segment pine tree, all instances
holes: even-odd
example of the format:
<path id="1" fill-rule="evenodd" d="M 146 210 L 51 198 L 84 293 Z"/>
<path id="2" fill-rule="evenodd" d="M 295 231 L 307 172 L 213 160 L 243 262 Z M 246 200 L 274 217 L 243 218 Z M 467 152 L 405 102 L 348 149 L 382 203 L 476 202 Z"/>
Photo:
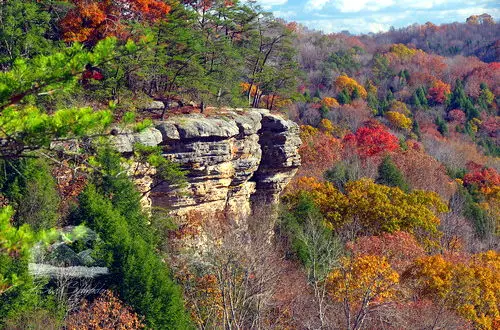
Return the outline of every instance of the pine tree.
<path id="1" fill-rule="evenodd" d="M 419 99 L 418 95 L 416 91 L 412 94 L 412 97 L 411 102 L 413 106 L 417 109 L 421 109 L 422 107 L 421 103 L 420 102 L 420 97 Z"/>
<path id="2" fill-rule="evenodd" d="M 424 88 L 422 86 L 417 89 L 417 94 L 419 101 L 420 104 L 422 108 L 427 109 L 428 107 L 428 101 L 426 96 L 426 92 Z"/>
<path id="3" fill-rule="evenodd" d="M 360 93 L 358 88 L 354 88 L 352 95 L 352 99 L 355 100 L 360 98 Z"/>
<path id="4" fill-rule="evenodd" d="M 344 89 L 338 94 L 337 99 L 338 100 L 340 104 L 350 104 L 351 102 L 351 98 L 348 91 L 345 89 Z"/>
<path id="5" fill-rule="evenodd" d="M 437 129 L 443 136 L 447 136 L 448 134 L 448 126 L 446 122 L 446 121 L 439 117 L 436 117 L 435 124 L 437 125 Z"/>
<path id="6" fill-rule="evenodd" d="M 377 183 L 385 185 L 392 187 L 398 187 L 407 193 L 409 190 L 409 186 L 405 180 L 403 175 L 400 171 L 396 166 L 390 157 L 391 156 L 386 156 L 383 160 L 378 169 L 378 176 Z"/>
<path id="7" fill-rule="evenodd" d="M 420 141 L 421 138 L 421 133 L 419 125 L 417 120 L 413 120 L 412 127 L 412 132 L 417 136 Z"/>
<path id="8" fill-rule="evenodd" d="M 111 284 L 112 288 L 119 293 L 121 298 L 137 312 L 145 317 L 145 321 L 151 329 L 190 329 L 190 319 L 185 311 L 180 287 L 172 279 L 168 268 L 156 251 L 158 241 L 147 217 L 141 209 L 140 196 L 133 183 L 123 172 L 121 168 L 119 155 L 109 149 L 105 149 L 98 156 L 97 162 L 101 163 L 104 176 L 97 175 L 93 183 L 89 185 L 79 198 L 80 204 L 74 216 L 75 221 L 84 222 L 97 232 L 102 240 L 102 244 L 98 249 L 100 257 L 107 261 L 107 265 L 113 274 Z"/>
<path id="9" fill-rule="evenodd" d="M 56 183 L 50 171 L 49 165 L 44 159 L 30 158 L 14 161 L 4 161 L 0 162 L 0 166 L 4 168 L 5 173 L 7 174 L 3 181 L 3 190 L 0 183 L 0 192 L 4 191 L 5 196 L 9 199 L 17 211 L 14 218 L 16 226 L 20 226 L 24 224 L 29 224 L 34 230 L 49 229 L 55 226 L 58 219 L 59 195 L 56 189 Z"/>

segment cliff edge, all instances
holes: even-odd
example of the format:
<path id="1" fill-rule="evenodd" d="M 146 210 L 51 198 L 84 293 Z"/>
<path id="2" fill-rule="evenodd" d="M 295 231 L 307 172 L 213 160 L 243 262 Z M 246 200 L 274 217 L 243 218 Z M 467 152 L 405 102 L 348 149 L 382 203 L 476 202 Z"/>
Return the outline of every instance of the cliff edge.
<path id="1" fill-rule="evenodd" d="M 178 163 L 188 172 L 187 177 L 188 184 L 180 191 L 161 184 L 153 189 L 147 197 L 149 205 L 168 208 L 171 214 L 181 221 L 181 226 L 194 226 L 193 222 L 199 222 L 224 219 L 238 221 L 246 218 L 252 211 L 252 201 L 256 201 L 255 205 L 265 203 L 277 203 L 280 194 L 293 177 L 300 165 L 299 147 L 301 143 L 298 125 L 266 110 L 256 109 L 237 110 L 237 109 L 206 117 L 199 114 L 179 115 L 165 121 L 156 122 L 154 127 L 140 133 L 118 136 L 115 140 L 115 147 L 124 154 L 132 152 L 134 143 L 138 142 L 152 146 L 162 146 L 164 156 Z M 153 183 L 146 172 L 138 184 L 140 190 L 147 191 Z"/>

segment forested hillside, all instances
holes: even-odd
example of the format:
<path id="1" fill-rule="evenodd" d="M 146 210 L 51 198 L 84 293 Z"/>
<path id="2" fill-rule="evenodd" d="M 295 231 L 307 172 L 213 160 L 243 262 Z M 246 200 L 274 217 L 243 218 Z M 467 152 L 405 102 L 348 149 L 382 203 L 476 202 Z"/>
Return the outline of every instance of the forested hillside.
<path id="1" fill-rule="evenodd" d="M 0 329 L 500 329 L 500 103 L 499 26 L 491 15 L 479 13 L 460 23 L 415 25 L 382 33 L 357 36 L 348 33 L 328 34 L 273 17 L 253 1 L 89 0 L 0 0 Z M 202 211 L 221 205 L 239 214 L 218 211 L 207 217 Z"/>

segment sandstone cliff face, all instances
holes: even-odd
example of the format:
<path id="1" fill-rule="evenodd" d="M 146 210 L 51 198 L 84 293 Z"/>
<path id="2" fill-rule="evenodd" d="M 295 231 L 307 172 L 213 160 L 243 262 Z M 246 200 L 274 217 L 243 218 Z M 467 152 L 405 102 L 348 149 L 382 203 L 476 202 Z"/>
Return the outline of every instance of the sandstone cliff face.
<path id="1" fill-rule="evenodd" d="M 228 219 L 238 221 L 245 219 L 251 212 L 251 201 L 274 203 L 295 174 L 300 164 L 298 149 L 300 142 L 298 125 L 279 116 L 271 114 L 266 110 L 253 109 L 227 111 L 223 114 L 207 117 L 195 114 L 177 116 L 167 121 L 157 123 L 155 127 L 141 133 L 121 136 L 117 139 L 115 145 L 123 153 L 131 152 L 134 141 L 149 145 L 159 145 L 163 147 L 164 156 L 181 164 L 188 172 L 188 184 L 181 192 L 173 190 L 167 185 L 161 185 L 155 188 L 149 196 L 152 205 L 168 208 L 174 216 L 181 221 L 204 221 Z M 152 182 L 146 175 L 140 183 L 145 190 Z"/>

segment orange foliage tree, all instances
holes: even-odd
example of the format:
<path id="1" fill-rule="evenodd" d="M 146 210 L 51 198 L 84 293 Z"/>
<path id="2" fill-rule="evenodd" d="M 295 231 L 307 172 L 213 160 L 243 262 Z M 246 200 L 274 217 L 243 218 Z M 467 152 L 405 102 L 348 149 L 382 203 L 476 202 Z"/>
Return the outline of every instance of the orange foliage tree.
<path id="1" fill-rule="evenodd" d="M 352 259 L 343 257 L 340 262 L 340 267 L 332 271 L 327 278 L 326 283 L 328 292 L 331 298 L 343 304 L 343 308 L 346 321 L 345 328 L 351 330 L 362 329 L 366 316 L 372 311 L 380 305 L 390 301 L 397 293 L 396 289 L 399 282 L 399 274 L 393 270 L 385 257 L 370 255 L 353 257 Z"/>
<path id="2" fill-rule="evenodd" d="M 321 130 L 307 125 L 301 126 L 301 134 L 302 144 L 299 151 L 302 161 L 299 176 L 313 176 L 318 178 L 322 178 L 324 172 L 334 164 L 339 158 L 341 148 L 340 141 L 332 135 L 333 125 L 327 120 L 322 120 Z"/>
<path id="3" fill-rule="evenodd" d="M 338 108 L 340 105 L 338 101 L 334 98 L 330 97 L 324 97 L 321 102 L 321 104 L 329 108 Z"/>
<path id="4" fill-rule="evenodd" d="M 66 328 L 69 330 L 89 329 L 100 330 L 115 329 L 128 330 L 141 329 L 145 328 L 140 317 L 118 299 L 114 295 L 111 291 L 106 291 L 89 304 L 86 300 L 77 311 L 69 315 L 66 322 Z"/>
<path id="5" fill-rule="evenodd" d="M 250 93 L 250 94 L 252 97 L 256 95 L 258 93 L 260 93 L 260 90 L 257 85 L 252 85 L 246 82 L 242 82 L 241 84 L 240 82 L 241 92 L 243 94 L 249 93 L 248 92 L 250 88 L 252 89 Z"/>
<path id="6" fill-rule="evenodd" d="M 434 81 L 431 87 L 428 91 L 428 98 L 438 104 L 444 104 L 447 100 L 451 93 L 451 86 L 448 84 L 440 80 L 435 80 L 437 81 Z"/>
<path id="7" fill-rule="evenodd" d="M 69 0 L 74 6 L 60 22 L 63 33 L 64 40 L 68 42 L 83 42 L 92 44 L 106 37 L 110 36 L 125 37 L 125 22 L 129 20 L 143 20 L 156 21 L 165 17 L 170 11 L 171 7 L 163 1 L 157 0 L 104 0 L 100 1 L 94 0 Z"/>
<path id="8" fill-rule="evenodd" d="M 352 252 L 354 256 L 373 255 L 386 258 L 392 268 L 401 274 L 418 258 L 425 256 L 425 250 L 417 241 L 414 236 L 406 232 L 400 231 L 392 233 L 384 233 L 378 236 L 364 236 L 346 244 L 347 249 Z"/>

